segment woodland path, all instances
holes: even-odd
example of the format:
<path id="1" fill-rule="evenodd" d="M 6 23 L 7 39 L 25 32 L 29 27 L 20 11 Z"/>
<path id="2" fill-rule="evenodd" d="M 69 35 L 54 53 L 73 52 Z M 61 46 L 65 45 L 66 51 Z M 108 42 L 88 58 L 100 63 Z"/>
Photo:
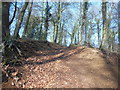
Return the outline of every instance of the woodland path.
<path id="1" fill-rule="evenodd" d="M 117 87 L 118 73 L 117 75 L 118 70 L 117 66 L 111 64 L 113 63 L 110 62 L 105 60 L 99 52 L 99 51 L 95 49 L 88 48 L 81 51 L 81 52 L 68 58 L 66 62 L 60 62 L 56 64 L 56 67 L 58 72 L 57 74 L 58 78 L 57 78 L 48 84 L 47 87 L 57 87 L 62 88 L 60 87 L 75 88 L 107 88 L 115 88 Z"/>
<path id="2" fill-rule="evenodd" d="M 17 81 L 13 79 L 12 82 L 13 83 L 14 83 L 13 87 L 30 88 L 117 88 L 118 86 L 118 68 L 117 57 L 113 58 L 109 58 L 106 53 L 106 55 L 99 50 L 97 49 L 85 47 L 79 47 L 75 48 L 71 47 L 72 48 L 61 48 L 54 50 L 48 50 L 38 51 L 36 52 L 37 54 L 30 57 L 25 60 L 23 66 L 19 67 L 20 72 L 21 72 L 23 77 L 18 81 Z M 9 87 L 9 85 L 7 84 L 4 84 L 6 88 L 6 85 Z"/>

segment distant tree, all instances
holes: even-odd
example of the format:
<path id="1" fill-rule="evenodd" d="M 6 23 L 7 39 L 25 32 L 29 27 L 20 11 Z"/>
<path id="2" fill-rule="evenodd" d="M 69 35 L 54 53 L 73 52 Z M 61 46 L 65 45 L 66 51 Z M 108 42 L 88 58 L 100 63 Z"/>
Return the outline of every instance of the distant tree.
<path id="1" fill-rule="evenodd" d="M 64 30 L 63 37 L 63 46 L 67 46 L 67 32 L 68 31 Z"/>
<path id="2" fill-rule="evenodd" d="M 71 40 L 71 44 L 75 44 L 76 42 L 76 34 L 79 29 L 78 26 L 77 22 L 76 24 L 75 22 L 74 27 L 72 33 L 70 33 L 68 32 L 69 36 L 70 35 Z"/>
<path id="3" fill-rule="evenodd" d="M 64 29 L 64 22 L 61 26 L 61 30 L 59 36 L 59 42 L 58 42 L 61 46 L 62 44 L 63 37 Z"/>
<path id="4" fill-rule="evenodd" d="M 98 48 L 100 44 L 100 19 L 97 19 L 97 23 L 96 21 L 97 25 L 97 29 L 98 39 Z"/>
<path id="5" fill-rule="evenodd" d="M 55 38 L 56 26 L 56 20 L 57 22 L 56 18 L 54 18 L 52 19 L 53 27 L 53 36 L 52 34 L 53 39 L 52 37 L 54 44 L 55 42 Z"/>
<path id="6" fill-rule="evenodd" d="M 37 32 L 39 28 L 39 26 L 40 18 L 37 16 L 31 15 L 29 21 L 28 26 L 28 30 L 26 34 L 27 38 L 33 39 L 37 38 L 35 39 L 38 39 L 38 32 Z"/>
<path id="7" fill-rule="evenodd" d="M 93 30 L 93 22 L 91 20 L 90 25 L 88 36 L 88 42 L 85 43 L 88 44 L 86 43 L 92 44 L 92 40 Z"/>
<path id="8" fill-rule="evenodd" d="M 111 11 L 109 16 L 109 13 L 107 13 L 109 17 L 108 17 L 106 21 L 107 22 L 106 25 L 107 30 L 106 34 L 107 32 L 106 40 L 106 44 L 107 44 L 106 48 L 109 50 L 112 50 L 108 47 L 112 47 L 110 46 L 112 45 L 115 43 L 115 35 L 116 35 L 115 31 L 111 30 L 110 26 L 111 22 L 111 18 L 112 20 L 111 16 L 112 18 L 111 13 Z M 111 34 L 113 35 L 111 38 Z M 112 31 L 114 33 L 111 33 Z M 113 38 L 114 36 L 114 40 Z M 113 39 L 114 41 L 112 41 Z M 112 44 L 111 45 L 111 43 L 112 43 Z"/>
<path id="9" fill-rule="evenodd" d="M 115 46 L 115 35 L 116 35 L 115 31 L 111 30 L 109 30 L 110 35 L 109 36 L 108 43 L 108 47 L 109 51 L 116 51 L 114 50 Z"/>

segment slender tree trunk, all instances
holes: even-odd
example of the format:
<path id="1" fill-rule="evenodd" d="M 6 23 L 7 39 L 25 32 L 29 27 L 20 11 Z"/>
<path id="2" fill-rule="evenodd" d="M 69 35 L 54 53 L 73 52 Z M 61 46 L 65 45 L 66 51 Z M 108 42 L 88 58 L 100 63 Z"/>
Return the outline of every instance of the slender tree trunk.
<path id="1" fill-rule="evenodd" d="M 17 9 L 17 2 L 15 2 L 15 8 L 12 19 L 11 20 L 9 23 L 9 25 L 11 25 L 15 17 Z"/>
<path id="2" fill-rule="evenodd" d="M 43 34 L 42 31 L 43 22 L 43 18 L 44 6 L 44 2 L 42 2 L 42 10 L 41 14 L 42 12 L 42 17 L 40 23 L 40 30 L 38 34 L 38 39 L 41 40 L 43 39 L 42 34 Z M 43 0 L 43 1 L 44 1 L 45 0 Z"/>
<path id="3" fill-rule="evenodd" d="M 111 32 L 110 28 L 111 20 L 111 16 L 109 16 L 109 17 L 106 24 L 107 30 L 106 34 L 107 32 L 106 41 L 108 45 L 107 44 L 107 49 L 110 50 L 109 48 L 110 42 L 111 44 L 110 39 L 110 32 Z"/>
<path id="4" fill-rule="evenodd" d="M 85 17 L 83 17 L 85 25 L 84 31 L 85 33 L 85 42 L 87 42 L 87 15 L 88 5 L 88 1 L 87 1 L 85 3 L 84 1 L 84 6 L 83 10 L 84 8 L 83 12 L 83 16 Z"/>
<path id="5" fill-rule="evenodd" d="M 98 47 L 100 44 L 100 27 L 99 26 L 100 20 L 97 21 L 97 26 L 98 38 Z"/>
<path id="6" fill-rule="evenodd" d="M 47 1 L 46 4 L 46 8 L 45 12 L 46 16 L 45 21 L 45 30 L 44 35 L 44 39 L 47 40 L 48 26 L 49 28 L 48 24 L 49 26 L 48 22 L 49 16 L 49 5 Z"/>
<path id="7" fill-rule="evenodd" d="M 109 33 L 109 38 L 108 43 L 109 41 L 109 46 L 108 47 L 110 51 L 112 51 L 113 43 L 113 31 L 111 29 Z"/>
<path id="8" fill-rule="evenodd" d="M 102 16 L 103 22 L 103 26 L 102 39 L 101 43 L 100 48 L 105 48 L 106 40 L 107 33 L 106 22 L 106 12 L 107 10 L 106 3 L 108 3 L 103 0 L 102 5 Z"/>
<path id="9" fill-rule="evenodd" d="M 114 51 L 115 41 L 115 33 L 116 32 L 112 31 L 111 38 L 111 51 Z"/>
<path id="10" fill-rule="evenodd" d="M 81 33 L 80 38 L 80 45 L 82 45 L 83 38 L 84 26 L 84 19 L 82 19 L 82 23 L 81 30 L 80 35 Z"/>
<path id="11" fill-rule="evenodd" d="M 79 42 L 80 34 L 79 30 L 78 29 L 78 33 L 77 38 L 79 44 L 80 40 Z"/>
<path id="12" fill-rule="evenodd" d="M 80 29 L 79 34 L 80 32 L 80 38 L 79 36 L 80 40 L 79 38 L 79 44 L 82 45 L 82 42 L 83 38 L 82 40 L 83 35 L 84 27 L 83 15 L 81 13 L 82 11 L 83 13 L 82 4 L 80 1 L 80 17 L 81 19 L 79 21 L 79 25 Z M 81 26 L 81 27 L 80 28 L 80 26 Z"/>
<path id="13" fill-rule="evenodd" d="M 118 3 L 118 37 L 119 41 L 118 48 L 118 52 L 120 52 L 120 0 Z"/>
<path id="14" fill-rule="evenodd" d="M 64 41 L 63 45 L 66 46 L 67 45 L 66 34 L 67 34 L 65 30 L 64 35 Z"/>
<path id="15" fill-rule="evenodd" d="M 73 41 L 75 41 L 74 43 L 76 46 L 77 42 L 77 36 L 75 36 L 75 40 Z"/>
<path id="16" fill-rule="evenodd" d="M 62 32 L 62 24 L 60 19 L 59 28 L 59 32 L 58 36 L 59 36 L 58 40 L 58 44 L 60 44 L 61 40 Z M 61 17 L 61 16 L 60 15 L 60 17 Z"/>
<path id="17" fill-rule="evenodd" d="M 64 30 L 64 24 L 63 22 L 62 29 L 62 33 L 60 45 L 62 45 L 62 43 L 64 35 L 63 36 Z"/>
<path id="18" fill-rule="evenodd" d="M 56 23 L 53 21 L 54 28 L 53 33 L 53 41 L 55 44 L 55 35 L 56 27 Z"/>
<path id="19" fill-rule="evenodd" d="M 63 26 L 64 28 L 64 22 L 61 28 L 61 31 L 59 37 L 59 42 L 57 42 L 61 45 L 62 45 L 63 33 L 63 29 L 64 31 Z"/>
<path id="20" fill-rule="evenodd" d="M 56 34 L 55 39 L 55 43 L 57 43 L 58 35 L 58 24 L 56 27 Z"/>
<path id="21" fill-rule="evenodd" d="M 0 45 L 2 42 L 2 2 L 0 2 Z M 1 48 L 0 47 L 0 49 L 1 49 Z"/>
<path id="22" fill-rule="evenodd" d="M 86 20 L 87 14 L 86 15 L 88 8 L 88 1 L 87 1 L 83 3 L 85 4 L 82 5 L 84 5 L 83 9 L 83 13 L 82 20 L 81 32 L 80 45 L 82 45 L 83 35 L 84 32 L 85 40 L 86 43 L 87 39 L 87 18 Z"/>
<path id="23" fill-rule="evenodd" d="M 55 39 L 55 43 L 57 43 L 58 35 L 59 28 L 60 20 L 60 11 L 61 13 L 60 9 L 61 7 L 60 6 L 60 2 L 58 2 L 58 6 L 57 19 L 58 19 L 56 29 L 56 34 Z"/>
<path id="24" fill-rule="evenodd" d="M 30 6 L 29 6 L 27 18 L 26 23 L 24 28 L 23 37 L 26 37 L 27 30 L 29 22 L 30 16 L 31 15 L 33 2 L 30 2 Z"/>
<path id="25" fill-rule="evenodd" d="M 92 44 L 92 39 L 93 29 L 92 22 L 90 22 L 90 28 L 88 36 L 88 42 L 91 46 Z"/>
<path id="26" fill-rule="evenodd" d="M 35 29 L 34 31 L 35 27 L 33 24 L 32 26 L 29 38 L 33 39 L 35 35 Z"/>
<path id="27" fill-rule="evenodd" d="M 25 11 L 27 7 L 29 2 L 25 2 L 25 3 L 18 17 L 18 22 L 17 20 L 16 27 L 14 33 L 14 37 L 17 38 L 19 38 L 19 30 L 21 27 L 21 26 L 25 12 Z"/>
<path id="28" fill-rule="evenodd" d="M 61 46 L 62 43 L 63 33 L 64 21 L 62 25 L 62 10 L 61 12 L 62 8 L 62 4 L 61 2 L 59 9 L 60 7 L 59 13 L 60 17 L 59 15 L 60 19 L 59 24 L 59 32 L 60 30 L 59 38 L 59 42 L 58 42 Z"/>
<path id="29" fill-rule="evenodd" d="M 8 39 L 9 39 L 10 34 L 9 25 L 9 14 L 10 2 L 2 2 L 2 40 L 4 41 Z"/>

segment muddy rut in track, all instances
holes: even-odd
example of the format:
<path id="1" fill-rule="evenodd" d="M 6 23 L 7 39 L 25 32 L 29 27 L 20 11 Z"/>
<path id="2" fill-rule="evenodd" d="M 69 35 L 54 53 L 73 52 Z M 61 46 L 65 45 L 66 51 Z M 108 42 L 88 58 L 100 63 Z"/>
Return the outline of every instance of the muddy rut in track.
<path id="1" fill-rule="evenodd" d="M 62 48 L 45 50 L 39 51 L 41 50 L 36 51 L 36 54 L 32 54 L 34 55 L 28 57 L 23 61 L 23 65 L 19 67 L 17 67 L 21 73 L 22 74 L 22 78 L 18 80 L 17 81 L 14 77 L 9 83 L 4 83 L 3 86 L 5 88 L 11 88 L 15 87 L 20 88 L 117 88 L 118 86 L 118 57 L 119 55 L 103 52 L 97 49 L 85 47 L 72 47 L 68 48 Z"/>

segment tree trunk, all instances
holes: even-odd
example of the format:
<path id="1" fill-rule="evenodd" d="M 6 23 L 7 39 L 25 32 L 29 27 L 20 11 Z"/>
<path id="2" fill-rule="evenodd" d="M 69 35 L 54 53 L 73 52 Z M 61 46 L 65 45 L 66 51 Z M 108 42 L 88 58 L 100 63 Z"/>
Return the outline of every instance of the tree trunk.
<path id="1" fill-rule="evenodd" d="M 55 43 L 57 43 L 58 35 L 59 28 L 60 20 L 60 13 L 61 11 L 60 10 L 61 6 L 60 8 L 60 3 L 59 1 L 58 6 L 57 19 L 58 20 L 57 23 L 56 30 Z"/>
<path id="2" fill-rule="evenodd" d="M 88 8 L 88 1 L 87 1 L 85 2 L 84 3 L 84 7 L 83 10 L 84 8 L 83 13 L 84 18 L 83 16 L 84 21 L 85 25 L 84 23 L 85 27 L 84 29 L 85 35 L 85 42 L 87 42 L 87 13 L 86 15 Z"/>
<path id="3" fill-rule="evenodd" d="M 97 22 L 97 26 L 98 38 L 98 48 L 100 44 L 100 26 L 99 25 L 100 21 L 99 18 Z"/>
<path id="4" fill-rule="evenodd" d="M 32 10 L 32 8 L 33 2 L 30 2 L 30 5 L 28 10 L 28 14 L 25 26 L 24 28 L 23 37 L 26 37 L 27 30 L 30 17 Z"/>
<path id="5" fill-rule="evenodd" d="M 0 2 L 0 45 L 2 41 L 2 2 Z"/>
<path id="6" fill-rule="evenodd" d="M 82 45 L 83 38 L 84 26 L 84 19 L 82 17 L 82 22 L 81 31 L 80 35 L 81 33 L 80 38 L 80 45 Z"/>
<path id="7" fill-rule="evenodd" d="M 9 23 L 9 25 L 11 25 L 15 17 L 17 9 L 17 2 L 15 2 L 15 8 L 12 19 L 11 20 Z"/>
<path id="8" fill-rule="evenodd" d="M 120 52 L 120 0 L 118 3 L 118 37 L 119 41 L 118 48 L 118 52 Z"/>
<path id="9" fill-rule="evenodd" d="M 87 39 L 87 19 L 86 21 L 87 13 L 86 15 L 88 8 L 88 1 L 86 1 L 85 3 L 84 1 L 83 7 L 84 5 L 83 10 L 82 21 L 81 30 L 80 41 L 80 45 L 82 45 L 83 35 L 84 32 L 85 40 L 86 43 Z"/>
<path id="10" fill-rule="evenodd" d="M 49 14 L 49 6 L 47 1 L 46 4 L 46 8 L 45 12 L 46 16 L 45 21 L 45 30 L 44 35 L 44 39 L 47 40 L 48 26 L 49 28 L 48 24 Z"/>
<path id="11" fill-rule="evenodd" d="M 101 43 L 100 48 L 105 48 L 106 41 L 107 37 L 107 33 L 106 20 L 106 12 L 107 10 L 106 3 L 108 3 L 103 0 L 102 5 L 102 16 L 103 22 L 103 26 L 102 39 Z"/>
<path id="12" fill-rule="evenodd" d="M 64 24 L 63 22 L 61 29 L 61 31 L 59 37 L 59 42 L 57 42 L 61 45 L 62 45 L 63 33 L 64 28 L 63 30 L 64 26 Z"/>
<path id="13" fill-rule="evenodd" d="M 82 4 L 80 1 L 80 17 L 81 19 L 79 21 L 79 26 L 80 30 L 79 31 L 80 35 L 79 39 L 80 37 L 79 42 L 79 44 L 82 45 L 82 39 L 83 33 L 84 29 L 83 31 L 84 26 L 83 15 L 81 13 L 82 11 L 83 13 Z M 81 26 L 81 27 L 80 28 L 80 26 Z"/>
<path id="14" fill-rule="evenodd" d="M 56 23 L 53 21 L 54 28 L 53 33 L 53 41 L 55 44 L 55 35 L 56 27 Z"/>
<path id="15" fill-rule="evenodd" d="M 93 29 L 92 22 L 90 22 L 90 28 L 88 36 L 88 42 L 91 46 L 92 44 L 92 39 Z"/>
<path id="16" fill-rule="evenodd" d="M 40 23 L 40 30 L 38 34 L 38 39 L 41 40 L 43 39 L 42 33 L 43 35 L 42 30 L 43 22 L 43 18 L 44 6 L 44 2 L 42 2 L 42 10 L 41 14 L 42 12 L 42 17 Z M 44 1 L 45 0 L 43 0 L 43 1 Z"/>
<path id="17" fill-rule="evenodd" d="M 2 2 L 2 40 L 4 41 L 8 39 L 9 39 L 10 34 L 9 25 L 9 13 L 10 3 L 8 2 Z"/>
<path id="18" fill-rule="evenodd" d="M 67 39 L 66 41 L 67 35 L 66 31 L 64 31 L 64 41 L 63 45 L 66 46 L 67 44 Z"/>
<path id="19" fill-rule="evenodd" d="M 25 2 L 25 3 L 18 17 L 18 20 L 16 24 L 16 27 L 14 32 L 14 36 L 16 39 L 19 38 L 19 30 L 21 27 L 21 26 L 25 12 L 25 11 L 27 7 L 29 2 Z"/>

